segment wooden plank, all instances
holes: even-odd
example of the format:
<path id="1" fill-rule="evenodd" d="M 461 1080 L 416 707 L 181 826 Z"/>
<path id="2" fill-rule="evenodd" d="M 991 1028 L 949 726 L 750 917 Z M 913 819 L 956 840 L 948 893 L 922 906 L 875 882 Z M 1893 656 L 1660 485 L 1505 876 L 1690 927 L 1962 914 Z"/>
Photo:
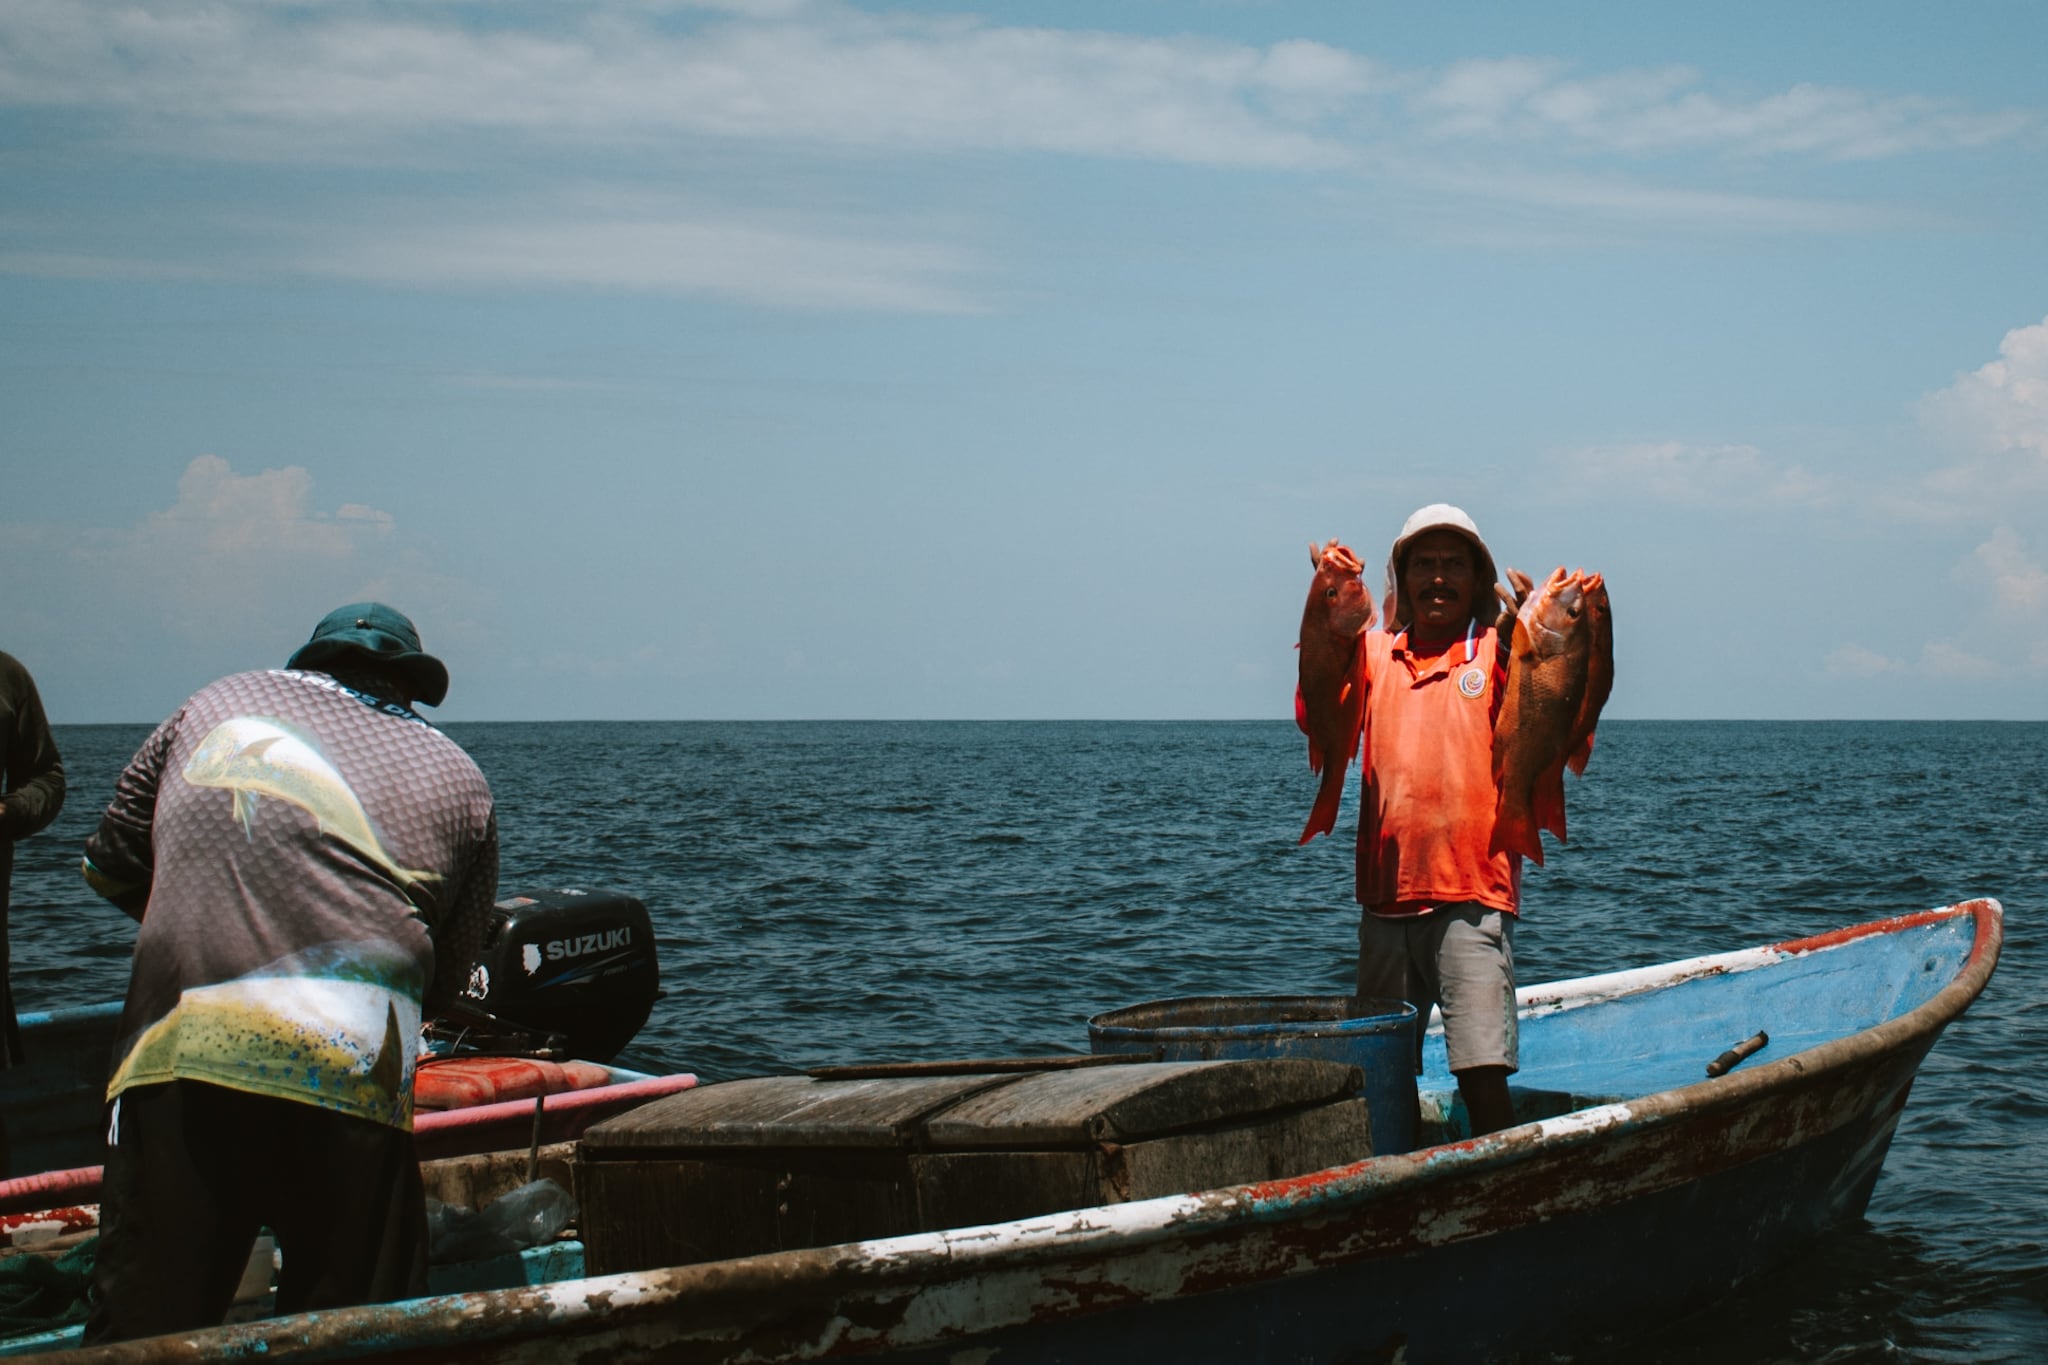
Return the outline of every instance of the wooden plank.
<path id="1" fill-rule="evenodd" d="M 580 1216 L 589 1274 L 607 1274 L 897 1235 L 919 1229 L 907 1158 L 903 1152 L 836 1149 L 773 1153 L 744 1149 L 719 1152 L 710 1161 L 668 1156 L 657 1160 L 616 1159 L 583 1163 L 578 1176 L 584 1197 Z"/>
<path id="2" fill-rule="evenodd" d="M 651 1150 L 685 1151 L 742 1147 L 899 1147 L 915 1140 L 922 1117 L 982 1090 L 1008 1083 L 1006 1075 L 909 1077 L 827 1082 L 801 1076 L 768 1077 L 719 1083 L 671 1095 L 594 1126 L 583 1136 L 586 1157 L 600 1159 L 614 1153 L 643 1157 Z"/>
<path id="3" fill-rule="evenodd" d="M 966 1098 L 925 1121 L 924 1134 L 930 1147 L 945 1150 L 1079 1146 L 1100 1141 L 1126 1142 L 1319 1104 L 1356 1094 L 1363 1082 L 1359 1068 L 1347 1064 L 1307 1059 L 1148 1063 L 1122 1068 L 1038 1074 Z"/>
<path id="4" fill-rule="evenodd" d="M 1109 1148 L 1104 1167 L 1105 1200 L 1140 1200 L 1261 1180 L 1282 1179 L 1360 1160 L 1373 1155 L 1368 1105 L 1364 1099 L 1352 1098 L 1275 1118 Z"/>
<path id="5" fill-rule="evenodd" d="M 1099 1055 L 1064 1055 L 1052 1057 L 993 1058 L 858 1064 L 808 1069 L 806 1075 L 819 1080 L 873 1079 L 906 1076 L 944 1076 L 1028 1073 L 1141 1063 L 1154 1059 L 1142 1053 Z"/>
<path id="6" fill-rule="evenodd" d="M 921 1231 L 995 1223 L 1068 1209 L 1091 1207 L 1104 1202 L 1099 1153 L 1087 1149 L 1063 1151 L 949 1152 L 913 1155 L 910 1159 Z"/>
<path id="7" fill-rule="evenodd" d="M 1277 1117 L 1124 1145 L 1108 1143 L 1067 1151 L 970 1151 L 917 1154 L 909 1158 L 923 1230 L 981 1224 L 1303 1174 L 1365 1158 L 1371 1154 L 1369 1112 L 1365 1100 L 1353 1098 Z"/>

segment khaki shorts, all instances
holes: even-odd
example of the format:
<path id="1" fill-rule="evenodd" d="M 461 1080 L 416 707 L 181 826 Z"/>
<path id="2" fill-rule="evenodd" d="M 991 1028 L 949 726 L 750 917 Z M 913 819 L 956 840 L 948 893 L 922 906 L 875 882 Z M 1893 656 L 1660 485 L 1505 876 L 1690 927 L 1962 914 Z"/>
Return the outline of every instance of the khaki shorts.
<path id="1" fill-rule="evenodd" d="M 1512 939 L 1515 917 L 1471 902 L 1442 906 L 1421 917 L 1385 918 L 1364 912 L 1359 933 L 1358 996 L 1405 999 L 1417 1008 L 1417 1069 L 1419 1073 L 1422 1037 L 1433 1005 L 1441 1009 L 1450 1070 L 1455 1073 L 1477 1067 L 1504 1066 L 1511 1072 L 1519 1068 Z"/>

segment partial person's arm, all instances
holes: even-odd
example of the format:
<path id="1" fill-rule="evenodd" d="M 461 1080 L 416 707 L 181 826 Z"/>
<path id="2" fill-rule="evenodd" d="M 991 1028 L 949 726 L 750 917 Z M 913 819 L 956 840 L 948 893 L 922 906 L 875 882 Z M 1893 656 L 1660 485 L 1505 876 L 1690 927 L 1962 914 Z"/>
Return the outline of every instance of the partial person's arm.
<path id="1" fill-rule="evenodd" d="M 463 972 L 480 950 L 496 903 L 499 866 L 498 832 L 494 812 L 489 817 L 456 896 L 428 927 L 435 944 L 435 971 L 422 1003 L 423 1018 L 432 1019 L 444 1011 L 467 983 Z"/>
<path id="2" fill-rule="evenodd" d="M 115 794 L 93 835 L 88 838 L 81 870 L 90 888 L 139 922 L 144 916 L 153 879 L 153 821 L 159 785 L 180 712 L 160 726 L 136 753 L 118 779 Z"/>
<path id="3" fill-rule="evenodd" d="M 5 772 L 7 788 L 0 798 L 0 839 L 13 840 L 23 839 L 45 828 L 59 814 L 66 792 L 65 772 L 34 683 L 24 669 L 10 668 L 6 681 L 15 694 L 10 728 L 0 739 L 7 747 L 0 769 Z"/>

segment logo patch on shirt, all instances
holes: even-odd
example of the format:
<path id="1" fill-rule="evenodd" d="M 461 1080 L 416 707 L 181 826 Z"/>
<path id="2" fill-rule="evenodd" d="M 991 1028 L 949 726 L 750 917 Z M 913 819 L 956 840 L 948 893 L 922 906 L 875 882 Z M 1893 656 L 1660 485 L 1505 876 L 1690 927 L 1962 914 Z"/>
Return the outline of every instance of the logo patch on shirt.
<path id="1" fill-rule="evenodd" d="M 1460 693 L 1467 698 L 1476 698 L 1482 695 L 1486 687 L 1486 671 L 1477 665 L 1470 667 L 1460 674 L 1457 683 Z"/>

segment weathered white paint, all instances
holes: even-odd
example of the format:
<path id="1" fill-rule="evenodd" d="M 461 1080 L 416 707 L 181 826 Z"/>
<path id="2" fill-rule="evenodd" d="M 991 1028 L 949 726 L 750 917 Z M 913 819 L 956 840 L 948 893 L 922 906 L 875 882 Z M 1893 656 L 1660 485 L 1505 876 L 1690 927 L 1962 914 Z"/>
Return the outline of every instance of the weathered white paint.
<path id="1" fill-rule="evenodd" d="M 1634 1112 L 1628 1104 L 1616 1102 L 1541 1120 L 1535 1124 L 1538 1142 L 1576 1135 L 1593 1133 L 1623 1125 L 1634 1117 Z"/>

